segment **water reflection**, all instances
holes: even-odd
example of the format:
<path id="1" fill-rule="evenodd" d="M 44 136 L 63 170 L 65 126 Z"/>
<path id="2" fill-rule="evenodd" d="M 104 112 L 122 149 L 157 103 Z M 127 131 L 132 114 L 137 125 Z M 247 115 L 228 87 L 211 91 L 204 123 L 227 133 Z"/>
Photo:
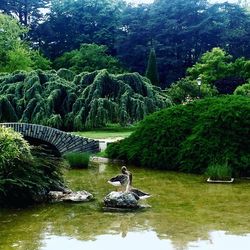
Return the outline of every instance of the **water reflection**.
<path id="1" fill-rule="evenodd" d="M 131 213 L 110 213 L 102 211 L 102 198 L 114 188 L 106 182 L 110 177 L 120 171 L 120 166 L 112 165 L 104 166 L 93 166 L 87 170 L 76 170 L 70 171 L 66 174 L 70 187 L 76 190 L 85 189 L 93 193 L 95 197 L 94 202 L 73 204 L 65 203 L 44 205 L 33 207 L 23 210 L 0 210 L 0 249 L 34 250 L 65 249 L 93 249 L 97 250 L 106 249 L 113 250 L 119 242 L 119 250 L 131 248 L 139 244 L 142 249 L 179 249 L 238 249 L 245 250 L 250 243 L 250 224 L 249 209 L 250 203 L 249 194 L 250 182 L 237 183 L 233 185 L 207 185 L 200 176 L 185 175 L 130 167 L 134 175 L 134 185 L 154 195 L 146 201 L 153 207 L 143 212 Z"/>
<path id="2" fill-rule="evenodd" d="M 52 250 L 57 249 L 59 245 L 61 250 L 66 250 L 71 249 L 78 250 L 82 249 L 95 250 L 99 249 L 120 250 L 125 250 L 138 248 L 142 248 L 145 250 L 150 250 L 154 249 L 161 250 L 175 250 L 176 248 L 171 242 L 171 240 L 159 240 L 155 232 L 151 231 L 144 231 L 140 232 L 130 232 L 125 239 L 120 236 L 106 235 L 98 236 L 95 241 L 82 241 L 74 239 L 67 237 L 52 235 L 45 237 L 43 244 L 45 246 L 40 249 L 45 250 Z M 244 250 L 248 250 L 250 242 L 250 234 L 247 236 L 240 236 L 228 235 L 222 231 L 217 231 L 210 234 L 210 240 L 205 241 L 203 240 L 199 240 L 195 242 L 191 242 L 184 248 L 178 248 L 181 249 L 185 249 L 220 250 L 224 249 L 231 250 L 239 249 Z"/>
<path id="3" fill-rule="evenodd" d="M 160 250 L 173 249 L 172 245 L 170 240 L 159 241 L 155 232 L 150 232 L 144 231 L 146 232 L 130 232 L 125 239 L 120 236 L 106 235 L 98 236 L 95 241 L 86 241 L 84 242 L 66 237 L 53 236 L 48 239 L 45 239 L 44 243 L 46 247 L 41 249 L 48 250 L 54 250 L 58 246 L 58 242 L 61 242 L 60 246 L 63 245 L 63 248 L 59 248 L 65 250 L 72 249 L 77 250 L 84 249 L 93 250 L 102 249 L 117 250 L 117 249 L 121 250 L 125 250 L 138 248 L 139 249 L 141 248 L 145 250 L 150 250 L 155 249 Z"/>

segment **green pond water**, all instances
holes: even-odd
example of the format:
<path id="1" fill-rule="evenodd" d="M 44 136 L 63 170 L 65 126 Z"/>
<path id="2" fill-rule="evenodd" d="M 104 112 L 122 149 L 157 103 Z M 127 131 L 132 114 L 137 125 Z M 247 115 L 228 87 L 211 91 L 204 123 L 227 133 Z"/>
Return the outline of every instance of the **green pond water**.
<path id="1" fill-rule="evenodd" d="M 142 202 L 152 207 L 140 212 L 119 213 L 102 212 L 102 198 L 115 188 L 106 182 L 109 178 L 119 173 L 121 165 L 96 164 L 85 170 L 71 170 L 64 174 L 69 186 L 74 190 L 86 190 L 94 194 L 95 200 L 87 203 L 63 203 L 39 205 L 23 209 L 0 209 L 0 250 L 16 249 L 29 250 L 40 250 L 73 249 L 100 250 L 104 249 L 113 250 L 141 249 L 145 250 L 196 249 L 232 249 L 249 250 L 250 242 L 250 181 L 239 181 L 233 184 L 207 184 L 202 176 L 189 175 L 138 168 L 129 166 L 134 176 L 134 186 L 152 194 L 150 198 Z"/>

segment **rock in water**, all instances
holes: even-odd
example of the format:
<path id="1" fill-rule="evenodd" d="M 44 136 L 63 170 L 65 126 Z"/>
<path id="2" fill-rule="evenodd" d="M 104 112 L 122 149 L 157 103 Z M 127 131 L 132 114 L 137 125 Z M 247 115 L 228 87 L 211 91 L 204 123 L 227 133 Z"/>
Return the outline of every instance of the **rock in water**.
<path id="1" fill-rule="evenodd" d="M 64 201 L 79 202 L 83 202 L 91 200 L 93 197 L 93 195 L 92 194 L 88 192 L 83 190 L 84 191 L 81 191 L 65 193 L 58 191 L 50 191 L 49 194 L 50 198 L 51 196 L 52 201 Z"/>
<path id="2" fill-rule="evenodd" d="M 104 198 L 104 203 L 105 207 L 120 208 L 125 208 L 134 209 L 139 208 L 138 202 L 134 195 L 132 193 L 128 192 L 116 192 L 114 191 L 110 193 Z"/>

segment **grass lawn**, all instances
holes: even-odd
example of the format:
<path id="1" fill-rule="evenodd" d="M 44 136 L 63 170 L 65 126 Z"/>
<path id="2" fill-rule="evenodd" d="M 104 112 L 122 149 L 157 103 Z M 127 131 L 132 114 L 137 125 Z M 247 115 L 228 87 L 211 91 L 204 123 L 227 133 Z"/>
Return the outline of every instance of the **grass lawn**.
<path id="1" fill-rule="evenodd" d="M 135 130 L 135 126 L 127 127 L 122 127 L 118 125 L 114 124 L 116 125 L 111 125 L 105 128 L 102 128 L 93 130 L 85 131 L 81 131 L 73 132 L 73 134 L 79 135 L 85 137 L 95 139 L 104 139 L 123 138 L 127 137 Z"/>

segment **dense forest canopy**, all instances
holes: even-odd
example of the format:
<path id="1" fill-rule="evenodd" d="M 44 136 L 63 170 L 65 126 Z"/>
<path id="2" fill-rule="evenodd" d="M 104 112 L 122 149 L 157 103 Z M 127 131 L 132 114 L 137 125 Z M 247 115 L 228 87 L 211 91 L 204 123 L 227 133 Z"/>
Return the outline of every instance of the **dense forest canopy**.
<path id="1" fill-rule="evenodd" d="M 150 50 L 154 49 L 156 55 L 160 86 L 165 87 L 184 76 L 186 69 L 196 63 L 203 53 L 215 47 L 219 47 L 231 54 L 234 58 L 243 57 L 250 59 L 250 15 L 245 1 L 240 1 L 239 4 L 221 3 L 213 4 L 206 0 L 175 0 L 171 1 L 157 0 L 150 4 L 132 5 L 122 0 L 74 0 L 32 0 L 28 1 L 2 0 L 0 4 L 0 11 L 13 16 L 23 25 L 29 27 L 29 32 L 25 39 L 30 41 L 30 45 L 42 52 L 52 61 L 67 52 L 80 49 L 81 44 L 89 44 L 106 45 L 108 55 L 118 58 L 127 71 L 136 71 L 145 75 Z"/>

